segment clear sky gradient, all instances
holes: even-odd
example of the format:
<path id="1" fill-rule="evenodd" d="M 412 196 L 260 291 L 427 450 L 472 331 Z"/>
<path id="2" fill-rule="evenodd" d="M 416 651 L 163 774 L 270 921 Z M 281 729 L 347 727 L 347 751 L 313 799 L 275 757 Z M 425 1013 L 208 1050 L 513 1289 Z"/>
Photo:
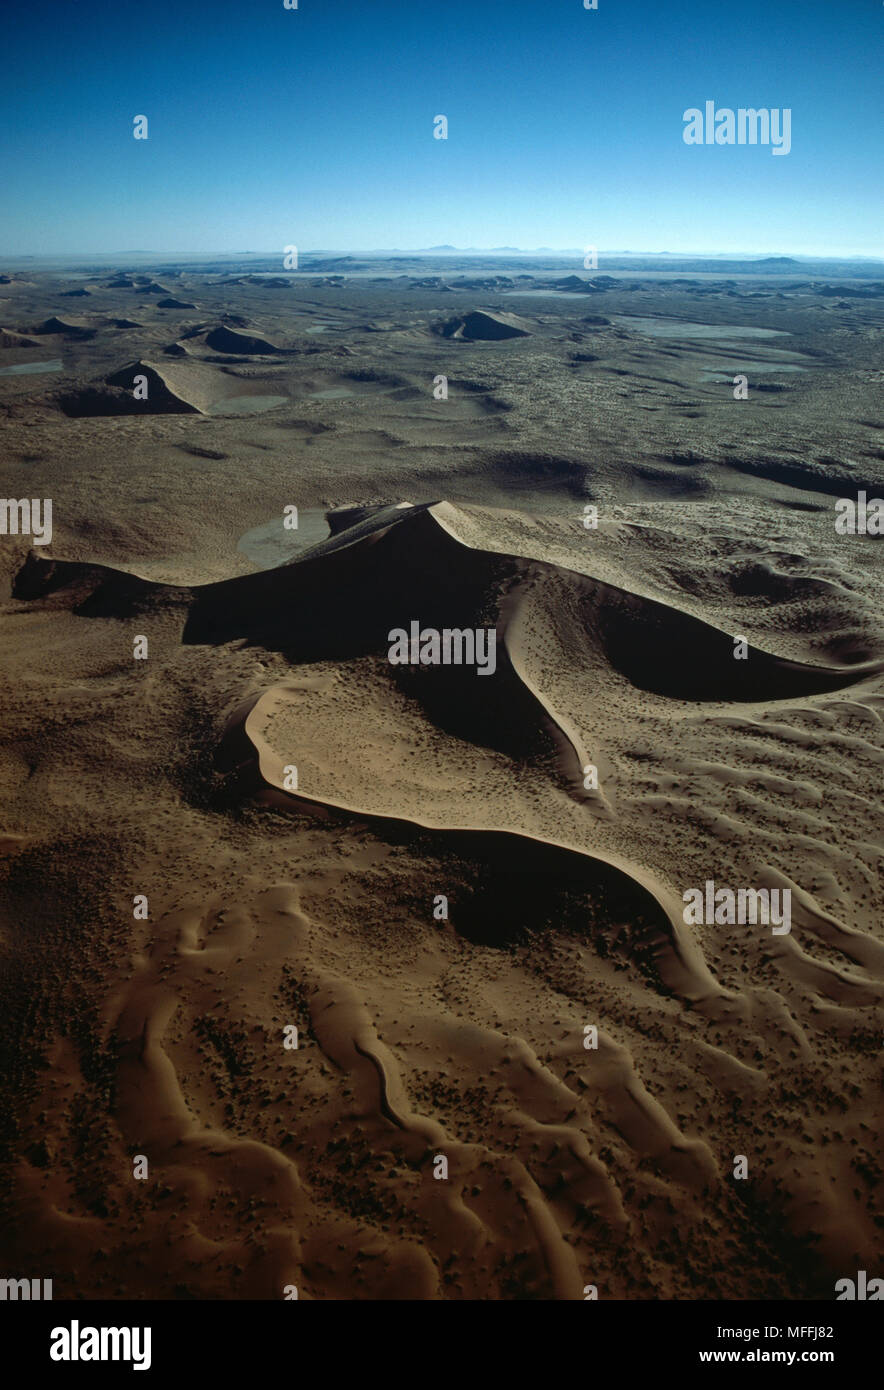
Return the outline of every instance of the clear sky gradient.
<path id="1" fill-rule="evenodd" d="M 0 253 L 65 255 L 122 251 L 274 251 L 285 246 L 347 250 L 455 246 L 581 247 L 593 244 L 604 250 L 881 255 L 884 251 L 884 5 L 878 0 L 767 0 L 601 0 L 595 12 L 572 0 L 301 0 L 295 12 L 278 0 L 160 0 L 142 5 L 95 0 L 53 3 L 14 7 L 6 14 L 0 68 Z M 777 158 L 767 146 L 687 146 L 682 113 L 709 100 L 719 106 L 792 108 L 792 153 Z M 433 117 L 448 116 L 449 140 L 433 139 Z M 133 139 L 133 117 L 149 118 L 149 140 Z"/>

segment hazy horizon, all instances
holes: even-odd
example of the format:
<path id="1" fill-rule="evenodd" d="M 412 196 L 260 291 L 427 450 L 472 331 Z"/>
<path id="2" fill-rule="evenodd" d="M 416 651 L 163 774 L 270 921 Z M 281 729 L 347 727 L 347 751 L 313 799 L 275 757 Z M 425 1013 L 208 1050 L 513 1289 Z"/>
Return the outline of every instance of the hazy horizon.
<path id="1" fill-rule="evenodd" d="M 880 169 L 882 8 L 860 3 L 835 8 L 822 0 L 776 8 L 751 0 L 735 16 L 689 0 L 660 7 L 649 0 L 605 1 L 589 11 L 577 0 L 555 9 L 493 0 L 480 8 L 455 0 L 439 14 L 352 3 L 286 10 L 280 0 L 256 10 L 224 0 L 210 9 L 160 0 L 132 32 L 120 27 L 118 9 L 100 0 L 87 11 L 20 14 L 8 32 L 0 107 L 5 139 L 0 163 L 5 199 L 0 255 L 119 254 L 118 247 L 148 245 L 152 254 L 219 253 L 218 247 L 308 247 L 543 247 L 628 246 L 641 255 L 663 245 L 671 255 L 785 254 L 848 258 L 884 255 Z M 708 106 L 790 113 L 789 149 L 762 144 L 685 143 L 684 112 Z M 134 121 L 147 116 L 147 139 L 134 139 Z M 446 140 L 433 137 L 441 114 L 449 122 Z"/>
<path id="2" fill-rule="evenodd" d="M 701 260 L 739 262 L 793 261 L 803 263 L 866 262 L 884 264 L 884 255 L 841 253 L 811 254 L 785 250 L 753 251 L 695 251 L 689 252 L 631 249 L 627 250 L 598 248 L 599 267 L 595 270 L 579 269 L 588 277 L 603 272 L 602 260 L 606 258 L 689 261 Z M 353 257 L 451 256 L 464 255 L 494 257 L 529 256 L 560 258 L 583 257 L 585 249 L 574 247 L 479 247 L 472 246 L 404 247 L 319 246 L 305 248 L 298 253 L 301 262 L 308 257 Z M 218 258 L 235 259 L 241 257 L 272 259 L 280 255 L 275 249 L 179 248 L 114 248 L 104 251 L 82 251 L 5 254 L 3 262 L 10 264 L 20 261 L 41 261 L 54 262 L 90 260 L 100 263 L 109 258 L 129 257 Z M 299 264 L 298 271 L 280 271 L 291 274 L 307 271 L 309 267 Z"/>

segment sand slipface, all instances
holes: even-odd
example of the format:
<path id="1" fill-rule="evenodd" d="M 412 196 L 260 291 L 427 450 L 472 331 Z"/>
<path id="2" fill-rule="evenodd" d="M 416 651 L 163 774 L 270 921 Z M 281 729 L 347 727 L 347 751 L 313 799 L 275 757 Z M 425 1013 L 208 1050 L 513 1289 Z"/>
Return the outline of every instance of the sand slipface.
<path id="1" fill-rule="evenodd" d="M 77 320 L 52 316 L 30 330 L 36 334 L 55 334 L 73 337 L 87 338 L 95 335 L 95 329 L 85 320 Z"/>
<path id="2" fill-rule="evenodd" d="M 495 341 L 528 336 L 530 331 L 524 321 L 511 314 L 475 310 L 462 317 L 456 317 L 447 321 L 440 330 L 445 337 L 473 341 Z"/>
<path id="3" fill-rule="evenodd" d="M 180 374 L 174 378 L 167 370 L 163 372 L 157 367 L 144 361 L 137 361 L 108 376 L 106 384 L 134 393 L 140 378 L 144 382 L 143 388 L 147 393 L 144 402 L 138 400 L 137 404 L 149 404 L 151 409 L 164 410 L 168 407 L 195 410 L 196 406 L 185 400 L 173 389 L 180 384 Z"/>
<path id="4" fill-rule="evenodd" d="M 193 359 L 183 344 L 175 343 L 163 348 L 164 355 L 179 360 L 172 362 L 135 361 L 109 374 L 101 385 L 87 385 L 74 391 L 64 390 L 58 398 L 64 414 L 75 417 L 124 415 L 145 416 L 176 414 L 199 414 L 248 413 L 250 404 L 263 409 L 268 401 L 273 404 L 284 402 L 287 396 L 265 394 L 257 384 L 248 380 L 241 382 L 206 362 Z"/>
<path id="5" fill-rule="evenodd" d="M 64 355 L 64 377 L 2 375 L 4 498 L 53 498 L 52 545 L 10 528 L 0 535 L 4 669 L 0 731 L 0 1092 L 4 1270 L 51 1270 L 55 1297 L 278 1299 L 289 1284 L 313 1299 L 581 1299 L 589 1282 L 608 1300 L 832 1299 L 836 1280 L 877 1268 L 881 1220 L 876 1131 L 883 972 L 880 788 L 884 743 L 880 548 L 875 535 L 835 530 L 838 500 L 884 496 L 880 438 L 880 298 L 790 289 L 792 282 L 835 287 L 837 270 L 779 266 L 573 276 L 574 261 L 458 260 L 447 253 L 394 262 L 321 257 L 289 281 L 274 262 L 95 266 L 97 313 L 73 320 L 60 310 L 71 279 L 34 270 L 5 307 L 0 366 Z M 496 666 L 390 661 L 390 631 L 494 632 Z M 789 932 L 758 919 L 687 920 L 685 904 L 715 893 L 789 895 Z M 281 564 L 260 569 L 247 537 L 278 544 Z M 744 364 L 750 398 L 734 401 L 732 377 Z M 859 266 L 849 284 L 866 291 L 881 279 Z M 149 1156 L 150 1181 L 132 1179 L 134 1155 Z M 248 401 L 278 404 L 238 419 Z"/>
<path id="6" fill-rule="evenodd" d="M 0 348 L 17 348 L 38 347 L 41 345 L 32 338 L 20 333 L 6 329 L 0 329 Z"/>
<path id="7" fill-rule="evenodd" d="M 204 339 L 206 346 L 225 353 L 274 354 L 282 350 L 262 338 L 240 333 L 225 326 L 219 326 L 206 334 Z"/>

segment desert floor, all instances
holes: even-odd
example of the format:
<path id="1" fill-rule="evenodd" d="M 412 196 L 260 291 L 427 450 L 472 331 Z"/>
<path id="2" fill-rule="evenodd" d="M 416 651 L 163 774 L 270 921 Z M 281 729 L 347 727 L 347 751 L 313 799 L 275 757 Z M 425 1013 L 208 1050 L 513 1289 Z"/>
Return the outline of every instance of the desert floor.
<path id="1" fill-rule="evenodd" d="M 54 1298 L 284 1298 L 490 1299 L 625 1299 L 832 1298 L 835 1279 L 881 1271 L 882 815 L 884 655 L 880 537 L 835 531 L 837 499 L 884 496 L 883 287 L 782 273 L 599 275 L 572 267 L 494 263 L 321 262 L 294 275 L 191 264 L 11 272 L 0 280 L 0 492 L 53 502 L 52 543 L 0 534 L 0 955 L 1 1273 L 54 1279 Z M 497 668 L 392 666 L 387 633 L 410 625 L 497 630 Z M 792 892 L 791 932 L 760 924 L 685 925 L 683 893 L 714 884 Z"/>

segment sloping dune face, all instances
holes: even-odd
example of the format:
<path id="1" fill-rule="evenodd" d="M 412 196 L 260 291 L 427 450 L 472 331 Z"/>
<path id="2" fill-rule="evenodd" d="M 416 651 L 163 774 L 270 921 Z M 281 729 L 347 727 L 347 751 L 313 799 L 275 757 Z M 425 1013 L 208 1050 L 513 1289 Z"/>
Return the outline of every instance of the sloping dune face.
<path id="1" fill-rule="evenodd" d="M 158 363 L 141 360 L 133 362 L 111 373 L 99 384 L 87 385 L 61 393 L 59 403 L 65 415 L 77 417 L 128 415 L 133 416 L 210 413 L 216 409 L 223 410 L 226 400 L 242 389 L 233 378 L 207 363 L 187 359 L 186 348 L 175 343 L 165 350 L 166 354 L 181 359 L 172 363 L 166 361 Z"/>
<path id="2" fill-rule="evenodd" d="M 23 334 L 0 328 L 0 347 L 5 348 L 19 348 L 40 346 L 30 338 Z"/>
<path id="3" fill-rule="evenodd" d="M 83 338 L 94 336 L 95 331 L 86 320 L 82 320 L 52 316 L 33 328 L 30 332 L 43 335 L 59 335 L 77 338 Z"/>
<path id="4" fill-rule="evenodd" d="M 238 332 L 225 326 L 219 326 L 206 333 L 204 341 L 207 346 L 223 353 L 240 354 L 274 354 L 281 350 L 263 338 Z"/>
<path id="5" fill-rule="evenodd" d="M 29 1217 L 19 1243 L 84 1295 L 278 1298 L 289 1284 L 304 1298 L 582 1298 L 589 1284 L 608 1297 L 830 1297 L 834 1273 L 871 1264 L 877 1247 L 873 1141 L 884 952 L 873 931 L 879 774 L 884 759 L 882 653 L 870 639 L 839 657 L 747 640 L 744 677 L 730 630 L 666 598 L 650 564 L 628 584 L 616 545 L 588 560 L 583 541 L 549 539 L 501 513 L 444 504 L 340 510 L 328 539 L 281 568 L 196 587 L 172 587 L 109 567 L 29 556 L 12 580 L 22 649 L 36 624 L 79 663 L 41 690 L 39 754 L 28 663 L 3 764 L 38 829 L 5 845 L 10 900 L 38 922 L 52 891 L 69 902 L 69 945 L 99 983 L 74 994 L 52 934 L 35 934 L 3 1012 L 9 1076 L 51 1063 L 54 1100 L 18 1108 L 13 1200 Z M 790 931 L 764 923 L 687 923 L 683 894 L 715 884 L 792 893 Z M 49 803 L 69 809 L 90 890 L 63 867 L 43 890 L 31 871 Z M 493 634 L 494 663 L 390 660 L 416 619 L 418 652 L 429 631 Z M 822 749 L 836 741 L 846 774 L 837 787 L 821 784 Z M 137 636 L 150 642 L 149 670 L 133 684 L 129 656 Z M 141 1187 L 131 1179 L 133 1155 L 146 1155 L 158 1181 Z M 738 1156 L 749 1162 L 750 1184 L 731 1180 Z M 109 844 L 117 855 L 113 885 L 104 875 Z"/>
<path id="6" fill-rule="evenodd" d="M 62 393 L 59 402 L 64 413 L 72 417 L 154 414 L 182 414 L 195 413 L 198 407 L 175 390 L 166 369 L 161 370 L 145 361 L 137 361 L 109 375 L 101 385 L 84 387 Z"/>
<path id="7" fill-rule="evenodd" d="M 524 321 L 511 314 L 497 313 L 486 311 L 472 311 L 464 316 L 451 319 L 442 328 L 443 334 L 448 337 L 474 341 L 488 340 L 493 341 L 529 336 L 530 331 Z"/>

